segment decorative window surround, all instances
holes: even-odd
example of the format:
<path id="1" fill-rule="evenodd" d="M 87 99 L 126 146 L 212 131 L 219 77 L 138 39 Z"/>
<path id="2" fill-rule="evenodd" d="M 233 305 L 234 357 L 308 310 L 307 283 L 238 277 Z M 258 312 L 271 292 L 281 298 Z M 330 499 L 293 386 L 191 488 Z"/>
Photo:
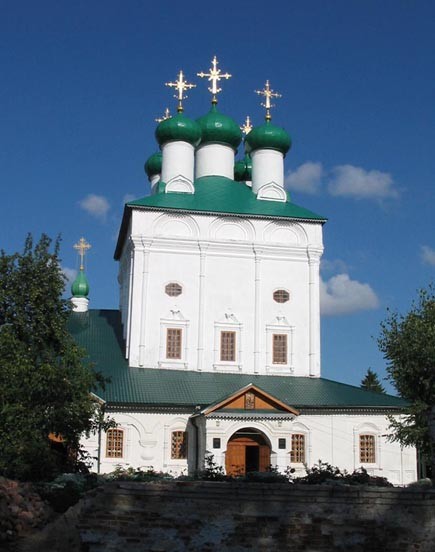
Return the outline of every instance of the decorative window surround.
<path id="1" fill-rule="evenodd" d="M 195 190 L 192 181 L 188 179 L 181 175 L 173 177 L 170 181 L 166 183 L 165 189 L 165 193 L 170 193 L 172 192 L 193 194 Z"/>
<path id="2" fill-rule="evenodd" d="M 118 464 L 122 464 L 128 460 L 129 456 L 131 435 L 130 434 L 130 427 L 128 426 L 120 425 L 115 428 L 108 429 L 105 433 L 105 438 L 102 440 L 104 444 L 104 455 L 101 460 L 107 463 L 115 465 Z M 114 434 L 113 431 L 122 433 L 122 456 L 108 456 L 108 445 L 111 447 L 110 440 Z"/>
<path id="3" fill-rule="evenodd" d="M 272 324 L 266 325 L 266 338 L 267 342 L 266 349 L 266 369 L 268 373 L 294 373 L 294 352 L 293 348 L 294 336 L 295 327 L 291 326 L 285 316 L 281 315 L 278 315 Z M 274 334 L 287 335 L 287 364 L 273 364 L 273 338 Z"/>
<path id="4" fill-rule="evenodd" d="M 188 364 L 187 360 L 188 356 L 188 331 L 189 321 L 185 319 L 181 312 L 176 307 L 171 311 L 169 316 L 160 320 L 160 338 L 159 357 L 160 359 L 158 363 L 159 368 L 176 369 L 188 369 Z M 181 329 L 182 333 L 181 337 L 182 341 L 181 346 L 181 359 L 176 359 L 166 358 L 167 344 L 167 329 Z"/>
<path id="5" fill-rule="evenodd" d="M 373 424 L 369 423 L 364 423 L 354 429 L 354 465 L 355 469 L 362 466 L 370 473 L 374 475 L 374 470 L 378 469 L 378 470 L 382 469 L 381 446 L 381 441 L 382 437 L 379 428 Z M 374 462 L 361 462 L 361 436 L 370 436 L 374 438 Z"/>
<path id="6" fill-rule="evenodd" d="M 260 187 L 257 193 L 257 199 L 260 200 L 272 201 L 287 202 L 287 196 L 285 190 L 275 182 L 270 182 Z"/>
<path id="7" fill-rule="evenodd" d="M 213 367 L 215 371 L 228 371 L 226 372 L 242 371 L 242 351 L 241 334 L 243 326 L 229 309 L 225 314 L 223 319 L 219 322 L 215 322 L 214 343 L 214 362 Z M 221 361 L 221 333 L 222 331 L 235 332 L 235 343 L 236 347 L 235 352 L 235 361 Z"/>

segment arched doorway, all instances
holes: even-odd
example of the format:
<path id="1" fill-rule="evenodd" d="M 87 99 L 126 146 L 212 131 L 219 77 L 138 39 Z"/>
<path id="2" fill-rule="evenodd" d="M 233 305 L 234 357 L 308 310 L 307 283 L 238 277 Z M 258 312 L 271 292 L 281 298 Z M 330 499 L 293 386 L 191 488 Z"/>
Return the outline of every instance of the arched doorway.
<path id="1" fill-rule="evenodd" d="M 225 466 L 227 475 L 237 476 L 238 475 L 244 475 L 248 472 L 255 471 L 266 471 L 270 464 L 270 457 L 271 449 L 268 440 L 262 432 L 254 428 L 243 428 L 234 433 L 229 440 L 227 445 Z"/>

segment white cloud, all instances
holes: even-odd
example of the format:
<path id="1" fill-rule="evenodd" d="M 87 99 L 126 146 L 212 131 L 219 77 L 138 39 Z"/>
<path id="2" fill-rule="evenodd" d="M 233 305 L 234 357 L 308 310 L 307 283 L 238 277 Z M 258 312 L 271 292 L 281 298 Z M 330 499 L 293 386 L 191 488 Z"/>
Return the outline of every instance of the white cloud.
<path id="1" fill-rule="evenodd" d="M 62 271 L 68 281 L 67 283 L 70 284 L 74 281 L 77 275 L 77 270 L 72 268 L 66 267 L 62 267 Z"/>
<path id="2" fill-rule="evenodd" d="M 123 205 L 132 201 L 135 199 L 137 199 L 137 195 L 131 194 L 132 193 L 128 193 L 124 195 L 122 202 Z"/>
<path id="3" fill-rule="evenodd" d="M 322 163 L 309 161 L 299 166 L 295 171 L 289 171 L 285 178 L 285 186 L 291 190 L 295 190 L 311 194 L 315 194 L 319 191 L 321 184 L 321 179 L 323 172 Z"/>
<path id="4" fill-rule="evenodd" d="M 355 280 L 351 280 L 348 274 L 342 273 L 332 277 L 327 281 L 321 281 L 320 288 L 320 300 L 321 314 L 326 315 L 344 315 L 363 310 L 371 310 L 376 309 L 379 305 L 379 301 L 376 294 L 369 284 L 361 283 Z"/>
<path id="5" fill-rule="evenodd" d="M 428 264 L 432 266 L 435 266 L 435 250 L 428 246 L 424 245 L 422 246 L 421 247 L 421 258 L 423 262 L 423 263 Z"/>
<path id="6" fill-rule="evenodd" d="M 333 168 L 331 178 L 328 185 L 328 189 L 331 195 L 353 197 L 357 199 L 373 199 L 398 198 L 398 192 L 394 187 L 392 176 L 388 173 L 375 170 L 368 171 L 362 168 L 351 165 L 341 165 Z"/>
<path id="7" fill-rule="evenodd" d="M 108 201 L 104 196 L 100 196 L 95 194 L 90 194 L 79 202 L 80 207 L 91 215 L 102 220 L 104 220 L 110 208 L 110 205 Z"/>
<path id="8" fill-rule="evenodd" d="M 348 272 L 349 268 L 346 262 L 340 259 L 330 259 L 322 258 L 320 268 L 324 272 Z"/>

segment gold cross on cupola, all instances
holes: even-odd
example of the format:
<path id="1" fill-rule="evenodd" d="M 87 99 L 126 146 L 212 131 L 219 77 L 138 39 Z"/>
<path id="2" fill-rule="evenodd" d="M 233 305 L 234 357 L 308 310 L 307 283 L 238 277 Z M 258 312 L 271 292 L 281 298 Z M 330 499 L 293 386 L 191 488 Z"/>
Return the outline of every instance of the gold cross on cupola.
<path id="1" fill-rule="evenodd" d="M 266 121 L 270 121 L 272 117 L 271 116 L 270 109 L 275 106 L 271 102 L 271 98 L 280 98 L 283 96 L 278 93 L 273 91 L 270 87 L 269 80 L 267 80 L 265 84 L 265 88 L 262 90 L 255 90 L 254 92 L 261 95 L 265 98 L 265 102 L 260 104 L 266 108 Z"/>
<path id="2" fill-rule="evenodd" d="M 170 112 L 169 108 L 166 108 L 163 116 L 159 118 L 156 118 L 155 121 L 159 123 L 170 118 L 171 118 Z"/>
<path id="3" fill-rule="evenodd" d="M 90 249 L 92 246 L 88 243 L 84 237 L 83 237 L 72 247 L 77 250 L 80 257 L 80 270 L 84 270 L 84 257 L 86 253 L 86 251 Z"/>
<path id="4" fill-rule="evenodd" d="M 249 114 L 246 118 L 245 122 L 240 126 L 241 131 L 246 135 L 252 130 L 253 126 L 250 119 Z"/>
<path id="5" fill-rule="evenodd" d="M 169 87 L 175 88 L 177 93 L 173 95 L 178 101 L 178 105 L 177 109 L 178 113 L 183 112 L 183 107 L 182 103 L 188 96 L 184 94 L 186 90 L 196 87 L 196 84 L 191 84 L 186 81 L 182 70 L 180 70 L 178 76 L 177 82 L 169 82 L 164 84 Z"/>
<path id="6" fill-rule="evenodd" d="M 233 76 L 228 73 L 221 73 L 221 69 L 217 69 L 218 61 L 215 55 L 212 61 L 212 66 L 209 70 L 209 74 L 202 71 L 196 75 L 201 78 L 207 78 L 211 82 L 211 86 L 207 89 L 213 94 L 212 103 L 217 105 L 217 94 L 223 90 L 218 87 L 218 83 L 222 78 L 227 80 Z"/>

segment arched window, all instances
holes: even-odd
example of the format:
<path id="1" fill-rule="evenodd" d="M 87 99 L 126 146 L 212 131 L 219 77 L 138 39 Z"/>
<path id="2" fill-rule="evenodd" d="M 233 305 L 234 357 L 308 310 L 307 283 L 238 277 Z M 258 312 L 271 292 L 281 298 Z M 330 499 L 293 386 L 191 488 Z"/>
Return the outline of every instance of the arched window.
<path id="1" fill-rule="evenodd" d="M 376 463 L 375 436 L 371 434 L 361 434 L 359 438 L 359 442 L 360 460 L 361 463 Z"/>
<path id="2" fill-rule="evenodd" d="M 106 457 L 111 458 L 119 458 L 123 457 L 123 449 L 124 431 L 120 429 L 109 429 L 106 433 Z"/>
<path id="3" fill-rule="evenodd" d="M 168 283 L 165 287 L 165 292 L 168 296 L 172 297 L 176 297 L 182 294 L 182 286 L 179 284 L 175 282 L 170 282 L 172 283 Z"/>
<path id="4" fill-rule="evenodd" d="M 288 290 L 280 289 L 276 290 L 273 294 L 273 298 L 275 302 L 280 303 L 285 303 L 289 301 L 290 297 Z"/>
<path id="5" fill-rule="evenodd" d="M 187 459 L 187 432 L 183 431 L 174 431 L 171 435 L 171 459 Z"/>
<path id="6" fill-rule="evenodd" d="M 291 447 L 290 458 L 292 463 L 305 463 L 305 434 L 292 434 L 291 439 Z"/>

